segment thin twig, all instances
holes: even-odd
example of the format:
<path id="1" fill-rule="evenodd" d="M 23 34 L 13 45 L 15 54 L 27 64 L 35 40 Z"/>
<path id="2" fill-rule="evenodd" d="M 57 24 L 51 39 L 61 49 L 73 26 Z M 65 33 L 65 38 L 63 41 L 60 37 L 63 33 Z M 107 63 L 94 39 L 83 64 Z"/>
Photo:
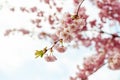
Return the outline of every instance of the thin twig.
<path id="1" fill-rule="evenodd" d="M 64 39 L 60 39 L 56 41 L 55 41 L 51 47 L 47 49 L 49 50 L 53 49 L 53 48 L 60 40 L 60 42 Z"/>
<path id="2" fill-rule="evenodd" d="M 104 34 L 110 35 L 115 38 L 116 37 L 120 38 L 120 36 L 116 34 L 117 35 L 110 33 L 106 32 L 102 30 L 97 30 L 99 31 L 95 30 L 87 30 L 89 31 L 93 31 L 98 32 Z"/>
<path id="3" fill-rule="evenodd" d="M 78 13 L 81 6 L 84 0 L 82 0 L 79 4 L 76 15 L 78 16 Z"/>

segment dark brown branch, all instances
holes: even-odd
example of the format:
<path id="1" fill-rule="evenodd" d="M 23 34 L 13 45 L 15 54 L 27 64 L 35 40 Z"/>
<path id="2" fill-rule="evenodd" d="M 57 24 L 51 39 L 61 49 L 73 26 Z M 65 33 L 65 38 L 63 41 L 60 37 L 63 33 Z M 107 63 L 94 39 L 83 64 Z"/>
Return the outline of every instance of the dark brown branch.
<path id="1" fill-rule="evenodd" d="M 51 47 L 46 50 L 52 50 L 55 45 L 59 42 L 63 42 L 63 39 L 58 39 L 60 40 L 55 41 Z"/>
<path id="2" fill-rule="evenodd" d="M 84 0 L 82 0 L 79 4 L 76 15 L 78 16 L 78 13 L 81 6 Z"/>
<path id="3" fill-rule="evenodd" d="M 101 30 L 99 32 L 103 34 L 107 34 L 112 36 L 114 38 L 118 37 L 119 39 L 120 37 L 120 36 L 116 34 L 112 34 Z"/>
<path id="4" fill-rule="evenodd" d="M 120 37 L 117 33 L 115 34 L 109 33 L 102 30 L 87 30 L 89 31 L 93 31 L 101 33 L 101 34 L 105 34 L 110 35 L 114 38 L 120 38 Z"/>

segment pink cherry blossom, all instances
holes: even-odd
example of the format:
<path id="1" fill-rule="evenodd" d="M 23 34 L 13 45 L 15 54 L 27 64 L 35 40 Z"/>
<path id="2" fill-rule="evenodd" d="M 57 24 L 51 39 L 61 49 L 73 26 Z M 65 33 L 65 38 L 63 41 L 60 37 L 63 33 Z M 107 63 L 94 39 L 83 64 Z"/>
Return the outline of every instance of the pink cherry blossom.
<path id="1" fill-rule="evenodd" d="M 58 52 L 63 53 L 66 51 L 66 47 L 62 46 L 57 46 L 56 49 Z"/>
<path id="2" fill-rule="evenodd" d="M 30 20 L 30 21 L 34 26 L 35 24 L 35 28 L 44 28 L 44 26 L 40 24 L 43 22 L 48 23 L 51 30 L 49 31 L 44 32 L 46 31 L 39 30 L 36 34 L 38 34 L 38 38 L 40 39 L 44 39 L 49 38 L 53 41 L 53 44 L 51 48 L 48 49 L 52 51 L 54 49 L 55 49 L 59 52 L 62 53 L 66 51 L 68 46 L 60 46 L 56 41 L 60 42 L 58 41 L 61 39 L 67 44 L 69 44 L 71 42 L 76 43 L 72 45 L 77 45 L 77 47 L 81 46 L 88 47 L 88 48 L 92 45 L 94 46 L 92 47 L 96 50 L 96 54 L 91 55 L 84 58 L 82 66 L 82 68 L 78 67 L 78 71 L 75 76 L 76 77 L 70 77 L 70 80 L 88 80 L 88 77 L 94 73 L 107 63 L 109 69 L 114 70 L 120 70 L 120 39 L 119 30 L 114 33 L 111 32 L 107 30 L 104 31 L 104 28 L 106 28 L 106 24 L 108 24 L 107 28 L 113 29 L 109 26 L 111 23 L 115 23 L 111 26 L 117 28 L 116 27 L 115 25 L 117 22 L 119 25 L 120 21 L 120 1 L 118 0 L 90 0 L 90 2 L 94 3 L 94 7 L 96 7 L 99 11 L 97 15 L 99 16 L 97 20 L 96 18 L 91 20 L 90 17 L 94 16 L 94 14 L 90 15 L 87 14 L 87 10 L 86 5 L 84 7 L 79 5 L 83 0 L 78 0 L 73 0 L 74 9 L 73 13 L 68 12 L 64 12 L 63 14 L 62 10 L 64 10 L 64 7 L 61 6 L 61 7 L 57 4 L 57 0 L 39 0 L 41 4 L 42 2 L 49 7 L 48 12 L 50 9 L 50 13 L 53 8 L 56 10 L 51 13 L 47 15 L 44 13 L 47 11 L 44 11 L 40 10 L 38 6 L 34 6 L 26 8 L 26 7 L 21 6 L 20 9 L 21 12 L 29 14 L 34 13 L 35 18 Z M 5 33 L 4 35 L 7 36 L 12 32 L 19 31 L 17 32 L 21 32 L 25 35 L 27 35 L 32 32 L 30 31 L 22 28 L 20 29 L 8 29 Z M 53 62 L 57 60 L 56 56 L 52 55 L 46 55 L 44 57 L 47 62 Z M 17 11 L 16 8 L 10 8 L 10 11 L 14 12 Z M 62 14 L 62 17 L 59 17 L 58 14 Z M 86 33 L 90 31 L 90 35 Z M 64 4 L 64 2 L 63 3 L 59 3 L 60 5 Z M 49 33 L 53 31 L 52 30 L 54 30 L 54 32 L 53 33 Z M 92 33 L 92 37 L 90 36 Z M 108 35 L 105 37 L 103 36 Z M 84 0 L 84 1 L 88 1 L 86 0 Z M 79 8 L 77 7 L 80 6 Z M 63 0 L 59 0 L 61 1 Z"/>
<path id="3" fill-rule="evenodd" d="M 45 58 L 46 61 L 49 62 L 53 62 L 57 60 L 57 58 L 53 55 L 46 55 Z"/>

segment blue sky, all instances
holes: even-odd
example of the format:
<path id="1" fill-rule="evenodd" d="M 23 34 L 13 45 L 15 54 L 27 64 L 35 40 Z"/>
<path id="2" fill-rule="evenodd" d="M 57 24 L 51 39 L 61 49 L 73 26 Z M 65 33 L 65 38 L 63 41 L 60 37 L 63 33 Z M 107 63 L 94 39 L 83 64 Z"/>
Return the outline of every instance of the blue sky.
<path id="1" fill-rule="evenodd" d="M 66 53 L 62 54 L 55 52 L 55 56 L 56 55 L 58 59 L 56 62 L 52 63 L 48 63 L 43 60 L 45 59 L 35 59 L 34 53 L 36 49 L 41 49 L 50 43 L 44 40 L 39 40 L 35 37 L 31 38 L 28 36 L 24 36 L 20 33 L 16 33 L 15 35 L 11 35 L 7 37 L 5 37 L 3 36 L 4 30 L 11 28 L 21 28 L 21 26 L 25 26 L 23 27 L 31 30 L 31 27 L 28 26 L 33 26 L 33 25 L 29 23 L 29 19 L 35 16 L 29 15 L 27 15 L 27 16 L 23 14 L 20 16 L 21 12 L 18 11 L 15 13 L 10 12 L 8 8 L 12 6 L 14 6 L 18 8 L 20 6 L 27 6 L 38 5 L 38 4 L 37 0 L 0 0 L 0 7 L 1 5 L 0 12 L 0 55 L 0 80 L 68 80 L 69 78 L 69 76 L 74 76 L 77 70 L 75 65 L 82 64 L 83 57 L 92 54 L 92 51 L 83 47 L 80 47 L 80 49 L 73 49 L 69 48 Z M 120 80 L 119 74 L 120 76 L 120 71 L 112 71 L 106 68 L 108 67 L 105 66 L 97 72 L 91 76 L 90 75 L 90 80 L 109 80 Z M 72 3 L 71 1 L 73 0 L 66 0 L 65 2 L 65 6 L 66 6 L 65 10 L 72 11 L 72 6 L 67 5 Z M 89 7 L 89 14 L 96 14 L 92 12 L 91 11 L 92 7 Z M 86 4 L 88 4 L 88 2 L 83 3 Z M 23 18 L 24 16 L 24 20 Z"/>

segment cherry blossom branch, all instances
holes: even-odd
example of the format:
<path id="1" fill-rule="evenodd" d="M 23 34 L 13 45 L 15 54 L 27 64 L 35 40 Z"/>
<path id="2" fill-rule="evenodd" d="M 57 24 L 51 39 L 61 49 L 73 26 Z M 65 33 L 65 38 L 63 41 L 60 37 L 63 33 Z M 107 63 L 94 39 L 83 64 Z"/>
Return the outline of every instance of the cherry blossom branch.
<path id="1" fill-rule="evenodd" d="M 89 31 L 93 31 L 98 32 L 102 34 L 106 34 L 111 35 L 114 39 L 115 37 L 120 38 L 119 34 L 118 36 L 116 32 L 116 34 L 109 33 L 102 30 L 87 30 Z M 118 31 L 118 33 L 119 33 L 119 32 Z"/>
<path id="2" fill-rule="evenodd" d="M 78 65 L 77 67 L 79 71 L 80 72 L 77 72 L 75 77 L 71 77 L 70 80 L 79 80 L 77 79 L 84 80 L 88 80 L 88 77 L 95 73 L 96 72 L 106 64 L 109 62 L 105 62 L 106 57 L 106 53 L 100 52 L 102 53 L 96 54 L 94 54 L 88 57 L 84 58 L 83 67 L 84 68 L 80 68 Z"/>
<path id="3" fill-rule="evenodd" d="M 112 34 L 104 31 L 102 30 L 98 31 L 101 33 L 104 33 L 110 35 L 114 38 L 116 37 L 120 38 L 120 36 L 116 34 Z"/>
<path id="4" fill-rule="evenodd" d="M 60 40 L 55 41 L 53 45 L 49 48 L 47 50 L 53 51 L 52 50 L 59 41 L 62 45 L 63 41 L 63 39 L 58 39 Z"/>
<path id="5" fill-rule="evenodd" d="M 78 16 L 79 10 L 81 6 L 84 1 L 85 0 L 81 0 L 83 1 L 79 2 L 76 14 L 72 16 L 72 18 L 73 20 L 78 18 Z"/>
<path id="6" fill-rule="evenodd" d="M 58 39 L 60 40 L 55 41 L 51 47 L 49 48 L 46 47 L 41 50 L 36 50 L 35 54 L 35 58 L 41 57 L 42 58 L 46 53 L 45 60 L 48 62 L 53 62 L 57 60 L 57 58 L 52 54 L 53 50 L 53 49 L 58 42 L 60 42 L 62 45 L 63 47 L 63 39 Z M 47 54 L 47 51 L 50 51 L 50 55 Z"/>
<path id="7" fill-rule="evenodd" d="M 82 0 L 79 4 L 76 15 L 78 16 L 78 13 L 81 6 L 84 1 L 85 0 Z"/>
<path id="8" fill-rule="evenodd" d="M 92 73 L 89 75 L 88 76 L 88 77 L 92 75 L 96 72 L 101 68 L 107 64 L 107 62 L 102 65 Z"/>

